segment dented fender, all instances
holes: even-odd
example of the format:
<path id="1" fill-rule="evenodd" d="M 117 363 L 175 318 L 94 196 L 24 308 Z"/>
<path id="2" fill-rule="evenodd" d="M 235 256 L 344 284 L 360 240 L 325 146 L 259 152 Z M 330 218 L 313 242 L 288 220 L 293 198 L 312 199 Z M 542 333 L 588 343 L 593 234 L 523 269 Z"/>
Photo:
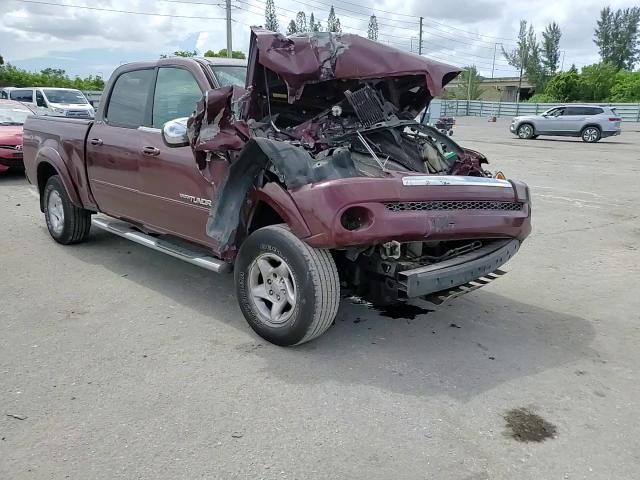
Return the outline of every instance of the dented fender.
<path id="1" fill-rule="evenodd" d="M 302 239 L 309 237 L 311 233 L 302 215 L 288 192 L 278 184 L 274 182 L 266 183 L 262 188 L 255 191 L 254 198 L 257 201 L 261 201 L 273 208 L 288 225 L 293 233 L 298 237 Z"/>

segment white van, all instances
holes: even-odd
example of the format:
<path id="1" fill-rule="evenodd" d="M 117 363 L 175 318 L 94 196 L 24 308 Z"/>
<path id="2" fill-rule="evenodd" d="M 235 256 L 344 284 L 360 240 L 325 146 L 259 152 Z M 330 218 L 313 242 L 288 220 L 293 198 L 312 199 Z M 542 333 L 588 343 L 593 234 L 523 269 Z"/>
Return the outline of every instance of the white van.
<path id="1" fill-rule="evenodd" d="M 83 93 L 75 89 L 47 87 L 28 87 L 11 89 L 8 93 L 9 99 L 21 102 L 34 107 L 40 114 L 44 114 L 62 116 L 73 118 L 93 118 L 95 114 L 95 110 L 87 100 Z"/>

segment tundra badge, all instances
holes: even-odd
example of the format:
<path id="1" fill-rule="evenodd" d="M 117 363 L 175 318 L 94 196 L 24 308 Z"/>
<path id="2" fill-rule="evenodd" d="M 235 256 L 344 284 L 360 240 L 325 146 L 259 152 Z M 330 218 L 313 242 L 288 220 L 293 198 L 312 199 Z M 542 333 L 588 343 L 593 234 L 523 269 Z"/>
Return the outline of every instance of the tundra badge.
<path id="1" fill-rule="evenodd" d="M 181 199 L 185 200 L 189 202 L 197 205 L 201 205 L 205 206 L 210 207 L 212 202 L 208 199 L 197 197 L 190 195 L 182 193 L 179 194 L 179 195 Z"/>

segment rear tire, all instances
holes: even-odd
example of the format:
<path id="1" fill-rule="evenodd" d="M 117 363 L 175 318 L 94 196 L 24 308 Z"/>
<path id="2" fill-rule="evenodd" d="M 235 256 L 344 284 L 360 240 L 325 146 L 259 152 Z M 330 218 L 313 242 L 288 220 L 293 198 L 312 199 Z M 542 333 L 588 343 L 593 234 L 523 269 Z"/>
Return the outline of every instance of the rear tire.
<path id="1" fill-rule="evenodd" d="M 91 225 L 91 212 L 73 205 L 70 200 L 59 176 L 55 175 L 48 179 L 43 192 L 43 198 L 44 212 L 47 225 L 50 234 L 55 241 L 65 245 L 77 243 L 84 241 L 89 233 Z"/>
<path id="2" fill-rule="evenodd" d="M 581 137 L 583 142 L 590 143 L 594 143 L 598 142 L 601 138 L 601 131 L 598 127 L 592 126 L 588 126 L 583 129 L 581 133 Z"/>
<path id="3" fill-rule="evenodd" d="M 305 343 L 323 334 L 332 324 L 337 313 L 340 299 L 340 286 L 336 266 L 329 250 L 312 248 L 292 234 L 287 225 L 274 225 L 262 228 L 251 234 L 242 244 L 234 267 L 237 296 L 240 308 L 251 328 L 265 340 L 280 346 L 287 346 Z"/>
<path id="4" fill-rule="evenodd" d="M 524 139 L 531 139 L 535 136 L 534 127 L 530 124 L 528 123 L 524 123 L 519 126 L 517 130 L 517 134 L 519 138 Z"/>

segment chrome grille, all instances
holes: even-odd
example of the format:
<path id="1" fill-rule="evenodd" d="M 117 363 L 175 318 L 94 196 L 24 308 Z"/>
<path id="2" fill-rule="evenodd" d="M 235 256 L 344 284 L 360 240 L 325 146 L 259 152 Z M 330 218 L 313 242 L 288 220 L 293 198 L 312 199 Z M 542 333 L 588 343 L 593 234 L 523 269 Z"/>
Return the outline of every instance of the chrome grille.
<path id="1" fill-rule="evenodd" d="M 394 212 L 417 211 L 446 211 L 469 210 L 513 211 L 519 211 L 523 209 L 523 203 L 519 202 L 485 201 L 419 201 L 415 202 L 392 202 L 383 204 L 386 209 Z"/>

